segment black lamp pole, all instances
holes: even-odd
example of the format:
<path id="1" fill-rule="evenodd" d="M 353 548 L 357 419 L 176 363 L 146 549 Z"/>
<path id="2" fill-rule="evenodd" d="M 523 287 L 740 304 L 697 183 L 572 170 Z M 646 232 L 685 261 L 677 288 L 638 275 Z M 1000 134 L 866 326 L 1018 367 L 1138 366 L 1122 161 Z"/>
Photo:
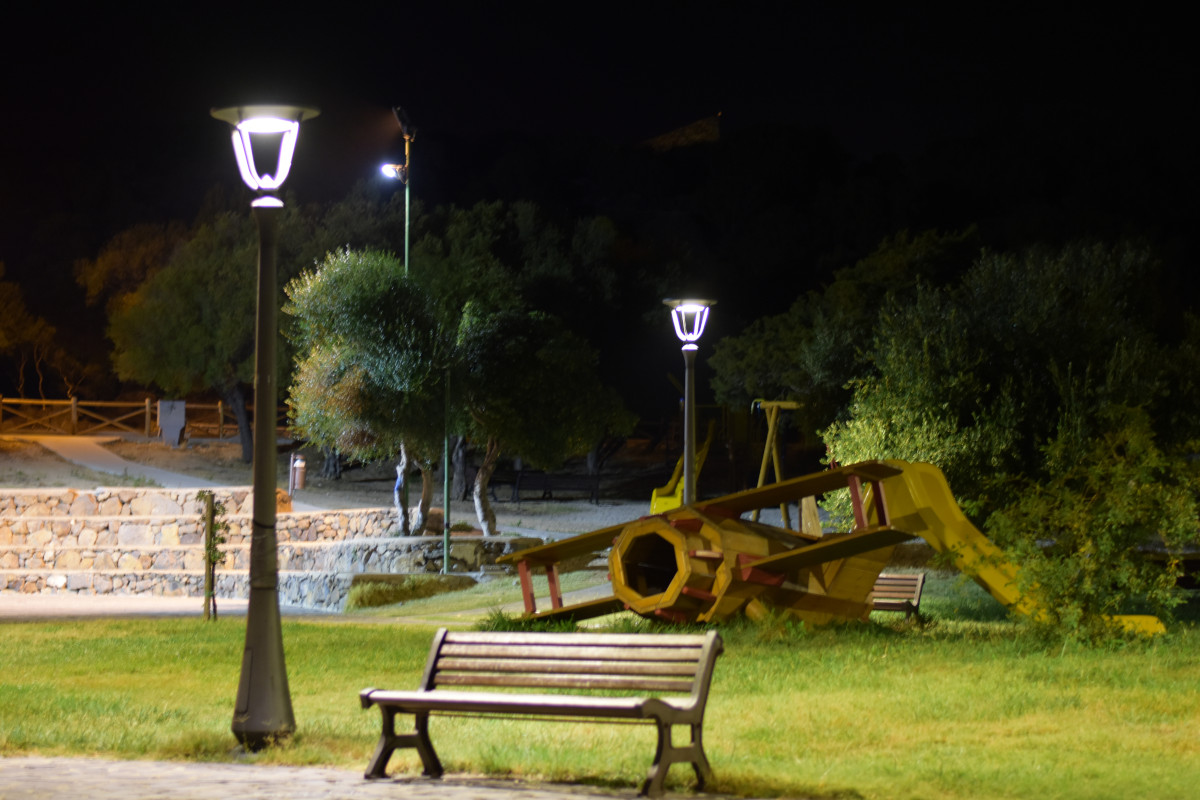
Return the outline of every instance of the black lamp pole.
<path id="1" fill-rule="evenodd" d="M 316 110 L 285 106 L 247 106 L 213 110 L 212 115 L 234 125 L 234 147 L 243 179 L 259 196 L 251 204 L 259 235 L 255 344 L 255 395 L 253 422 L 253 463 L 252 528 L 249 576 L 250 589 L 246 633 L 237 698 L 231 729 L 238 741 L 248 750 L 258 750 L 291 735 L 296 727 L 286 672 L 279 607 L 276 519 L 276 430 L 277 250 L 279 219 L 284 204 L 274 195 L 289 171 L 300 121 L 316 116 Z M 260 133 L 279 138 L 279 155 L 274 176 L 257 170 L 251 138 Z"/>

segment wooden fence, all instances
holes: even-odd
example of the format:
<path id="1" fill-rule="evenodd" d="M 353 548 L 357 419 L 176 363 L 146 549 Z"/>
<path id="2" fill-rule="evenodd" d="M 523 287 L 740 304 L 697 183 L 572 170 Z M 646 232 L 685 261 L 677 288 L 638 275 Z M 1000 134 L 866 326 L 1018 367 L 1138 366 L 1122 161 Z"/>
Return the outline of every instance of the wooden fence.
<path id="1" fill-rule="evenodd" d="M 63 400 L 40 400 L 7 398 L 0 396 L 0 434 L 51 435 L 82 435 L 102 433 L 131 433 L 151 437 L 159 434 L 157 402 L 150 398 L 139 401 L 85 401 L 74 398 Z M 231 408 L 222 402 L 212 403 L 189 403 L 185 405 L 186 433 L 189 438 L 236 439 L 238 435 L 238 424 Z M 277 415 L 277 427 L 287 428 L 286 409 L 281 407 Z M 247 413 L 252 420 L 253 407 L 248 405 Z"/>

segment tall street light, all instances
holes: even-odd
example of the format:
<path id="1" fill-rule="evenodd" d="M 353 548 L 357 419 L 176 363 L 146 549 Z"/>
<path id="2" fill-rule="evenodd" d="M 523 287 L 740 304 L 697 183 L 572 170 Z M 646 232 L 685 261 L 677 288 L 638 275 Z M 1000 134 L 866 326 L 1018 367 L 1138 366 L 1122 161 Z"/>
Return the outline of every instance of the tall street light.
<path id="1" fill-rule="evenodd" d="M 276 261 L 279 218 L 284 203 L 276 196 L 289 172 L 301 121 L 317 116 L 315 109 L 277 105 L 250 105 L 211 110 L 212 116 L 233 125 L 232 141 L 241 177 L 257 197 L 250 205 L 259 231 L 255 358 L 255 398 L 253 418 L 253 491 L 252 532 L 249 573 L 250 591 L 245 642 L 236 705 L 231 728 L 238 741 L 249 750 L 257 750 L 290 735 L 296 728 L 286 673 L 279 613 L 276 520 L 276 382 L 277 292 Z M 262 158 L 275 161 L 274 174 L 267 172 L 257 161 Z"/>
<path id="2" fill-rule="evenodd" d="M 382 174 L 390 178 L 399 180 L 405 185 L 404 270 L 407 278 L 409 263 L 410 220 L 410 158 L 411 144 L 417 132 L 405 110 L 399 106 L 395 106 L 393 113 L 399 125 L 405 144 L 405 160 L 403 164 L 386 164 L 381 167 Z M 445 375 L 445 426 L 443 448 L 443 574 L 449 573 L 450 501 L 449 422 L 449 370 Z M 408 508 L 407 480 L 402 486 L 404 508 Z"/>
<path id="3" fill-rule="evenodd" d="M 409 262 L 410 213 L 409 164 L 411 142 L 415 139 L 416 130 L 407 114 L 401 106 L 395 106 L 393 111 L 401 130 L 405 145 L 405 160 L 403 164 L 386 164 L 381 167 L 383 174 L 391 178 L 400 180 L 404 184 L 405 190 L 405 218 L 404 251 L 403 261 L 406 277 L 408 272 Z"/>
<path id="4" fill-rule="evenodd" d="M 693 299 L 666 299 L 664 304 L 670 307 L 676 334 L 683 344 L 682 350 L 685 362 L 684 443 L 684 459 L 682 504 L 690 505 L 695 502 L 696 477 L 695 460 L 696 427 L 695 416 L 694 365 L 697 342 L 701 336 L 707 321 L 710 307 L 717 301 Z"/>

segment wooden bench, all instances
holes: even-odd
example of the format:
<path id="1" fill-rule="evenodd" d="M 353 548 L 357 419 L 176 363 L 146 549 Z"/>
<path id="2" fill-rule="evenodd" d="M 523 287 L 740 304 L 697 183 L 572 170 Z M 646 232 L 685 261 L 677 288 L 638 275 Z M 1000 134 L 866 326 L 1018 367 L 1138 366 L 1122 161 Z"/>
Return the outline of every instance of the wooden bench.
<path id="1" fill-rule="evenodd" d="M 919 606 L 925 578 L 925 573 L 881 573 L 874 585 L 870 598 L 874 610 L 904 612 L 907 618 L 915 615 L 919 616 Z"/>
<path id="2" fill-rule="evenodd" d="M 554 491 L 586 492 L 590 503 L 599 505 L 600 474 L 577 475 L 573 474 L 553 474 L 540 471 L 523 470 L 517 471 L 513 491 L 513 501 L 520 504 L 522 491 L 540 492 L 540 499 L 549 500 L 554 498 Z"/>
<path id="3" fill-rule="evenodd" d="M 655 757 L 639 793 L 651 796 L 662 795 L 664 780 L 672 763 L 691 763 L 701 788 L 713 775 L 702 745 L 702 722 L 715 660 L 724 647 L 715 630 L 704 634 L 643 634 L 452 632 L 442 629 L 436 633 L 420 686 L 416 691 L 384 691 L 368 687 L 359 694 L 363 709 L 378 705 L 382 715 L 382 734 L 364 777 L 385 779 L 388 760 L 397 748 L 416 748 L 426 777 L 440 777 L 444 771 L 429 737 L 428 726 L 430 714 L 633 722 L 656 724 L 658 735 Z M 413 732 L 396 734 L 395 715 L 414 714 Z M 689 726 L 690 742 L 678 746 L 671 741 L 674 725 Z"/>

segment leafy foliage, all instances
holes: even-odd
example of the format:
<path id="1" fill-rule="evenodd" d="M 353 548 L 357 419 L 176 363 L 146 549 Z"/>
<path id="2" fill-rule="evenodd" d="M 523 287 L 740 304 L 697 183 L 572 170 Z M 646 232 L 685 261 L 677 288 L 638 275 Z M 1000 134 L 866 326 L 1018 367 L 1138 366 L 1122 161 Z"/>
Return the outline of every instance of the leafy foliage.
<path id="1" fill-rule="evenodd" d="M 329 254 L 318 269 L 293 281 L 287 288 L 300 355 L 291 398 L 294 425 L 313 440 L 361 458 L 378 457 L 404 446 L 431 460 L 439 448 L 444 429 L 447 378 L 453 425 L 485 448 L 475 494 L 482 528 L 492 531 L 485 486 L 502 448 L 548 469 L 597 445 L 607 433 L 626 433 L 633 423 L 615 394 L 596 378 L 596 354 L 588 341 L 552 312 L 585 299 L 604 300 L 606 279 L 602 263 L 614 232 L 602 219 L 580 222 L 570 241 L 531 204 L 482 203 L 470 209 L 443 208 L 423 217 L 408 276 L 394 256 L 375 250 L 344 249 Z"/>
<path id="2" fill-rule="evenodd" d="M 1154 544 L 1168 554 L 1197 539 L 1197 487 L 1180 456 L 1190 452 L 1191 425 L 1163 425 L 1200 401 L 1193 384 L 1177 381 L 1177 351 L 1187 356 L 1193 337 L 1175 346 L 1152 326 L 1155 298 L 1144 290 L 1157 264 L 1144 247 L 1079 243 L 1057 250 L 1033 249 L 1018 255 L 983 253 L 957 283 L 944 288 L 918 284 L 910 302 L 890 301 L 880 316 L 868 357 L 870 368 L 853 379 L 847 417 L 822 431 L 832 458 L 844 464 L 877 457 L 932 462 L 944 471 L 964 511 L 979 520 L 1022 568 L 1022 579 L 1052 610 L 1046 623 L 1092 636 L 1105 628 L 1104 615 L 1142 601 L 1164 610 L 1179 600 L 1174 587 L 1177 568 L 1170 557 L 1149 562 L 1141 549 Z M 835 497 L 826 505 L 840 518 L 849 518 L 847 498 Z"/>
<path id="3" fill-rule="evenodd" d="M 889 299 L 900 306 L 912 299 L 920 283 L 939 282 L 963 267 L 975 242 L 974 229 L 956 234 L 940 234 L 931 230 L 914 235 L 904 231 L 883 241 L 874 252 L 851 267 L 835 272 L 835 280 L 821 291 L 803 294 L 785 314 L 758 319 L 739 335 L 720 340 L 709 362 L 715 373 L 713 384 L 720 401 L 743 407 L 755 398 L 801 400 L 804 430 L 812 430 L 829 425 L 849 401 L 848 380 L 869 370 L 868 346 L 882 306 Z"/>
<path id="4" fill-rule="evenodd" d="M 1129 610 L 1130 600 L 1138 600 L 1163 617 L 1185 600 L 1175 585 L 1181 573 L 1179 555 L 1183 547 L 1200 543 L 1197 528 L 1200 486 L 1195 470 L 1181 459 L 1167 457 L 1157 446 L 1145 411 L 1115 406 L 1103 412 L 1099 430 L 1085 432 L 1067 427 L 1044 448 L 1050 479 L 1039 484 L 1025 478 L 1017 500 L 988 518 L 989 534 L 1019 560 L 1021 590 L 1038 598 L 1046 616 L 1035 623 L 1090 639 L 1104 637 L 1112 632 L 1105 616 Z"/>
<path id="5" fill-rule="evenodd" d="M 363 460 L 394 456 L 403 444 L 428 459 L 440 448 L 442 425 L 443 372 L 449 356 L 445 334 L 434 321 L 430 299 L 421 288 L 403 274 L 403 265 L 392 255 L 374 250 L 330 252 L 320 267 L 293 280 L 286 289 L 290 302 L 284 310 L 295 319 L 294 335 L 300 351 L 289 403 L 295 428 L 316 443 Z"/>

